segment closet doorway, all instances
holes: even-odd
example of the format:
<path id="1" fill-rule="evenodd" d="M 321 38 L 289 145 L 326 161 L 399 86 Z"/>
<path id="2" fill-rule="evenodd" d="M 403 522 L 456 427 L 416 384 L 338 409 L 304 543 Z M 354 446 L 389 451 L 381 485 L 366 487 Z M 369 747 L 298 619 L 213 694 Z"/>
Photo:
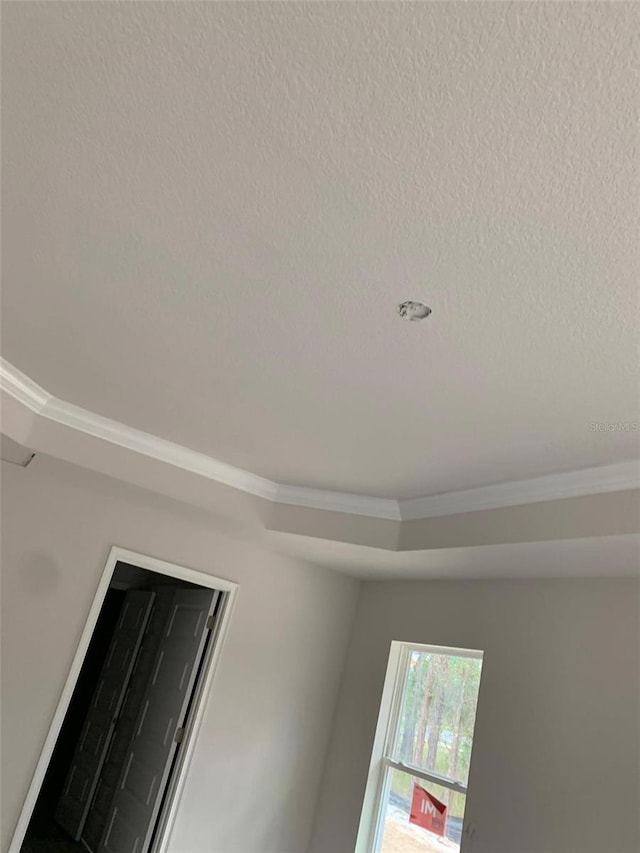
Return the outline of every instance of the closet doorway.
<path id="1" fill-rule="evenodd" d="M 165 853 L 196 740 L 196 736 L 237 591 L 237 584 L 118 548 L 112 549 L 11 844 L 10 853 Z"/>

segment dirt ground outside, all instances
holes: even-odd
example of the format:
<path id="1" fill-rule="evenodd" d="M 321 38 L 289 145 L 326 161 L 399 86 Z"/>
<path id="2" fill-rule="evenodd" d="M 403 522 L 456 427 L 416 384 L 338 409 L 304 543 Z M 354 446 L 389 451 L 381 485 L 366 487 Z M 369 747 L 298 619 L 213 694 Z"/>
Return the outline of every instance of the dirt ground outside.
<path id="1" fill-rule="evenodd" d="M 386 818 L 381 853 L 459 853 L 459 846 L 447 838 L 440 838 L 429 832 L 408 822 L 406 814 L 392 808 L 388 808 Z"/>

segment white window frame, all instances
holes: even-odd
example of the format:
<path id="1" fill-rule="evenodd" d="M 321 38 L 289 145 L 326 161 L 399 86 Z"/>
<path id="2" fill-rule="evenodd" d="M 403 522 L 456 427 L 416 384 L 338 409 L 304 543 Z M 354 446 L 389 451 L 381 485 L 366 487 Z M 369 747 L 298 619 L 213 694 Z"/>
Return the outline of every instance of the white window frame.
<path id="1" fill-rule="evenodd" d="M 411 653 L 417 651 L 456 657 L 465 657 L 478 660 L 483 660 L 483 651 L 393 641 L 391 645 L 367 781 L 356 845 L 354 853 L 378 853 L 382 841 L 385 807 L 388 797 L 391 771 L 395 769 L 426 781 L 466 795 L 467 787 L 456 781 L 435 773 L 428 772 L 390 758 L 397 730 Z"/>

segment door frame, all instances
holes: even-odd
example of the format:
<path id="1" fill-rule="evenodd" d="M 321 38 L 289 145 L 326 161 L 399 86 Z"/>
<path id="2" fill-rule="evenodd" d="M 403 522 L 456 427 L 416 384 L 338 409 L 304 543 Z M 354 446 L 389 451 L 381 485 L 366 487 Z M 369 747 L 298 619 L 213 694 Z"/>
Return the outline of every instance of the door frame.
<path id="1" fill-rule="evenodd" d="M 166 803 L 158 818 L 158 831 L 152 846 L 153 853 L 167 853 L 171 834 L 180 805 L 205 711 L 233 611 L 239 591 L 239 584 L 225 579 L 113 545 L 110 551 L 78 645 L 28 790 L 9 848 L 8 853 L 19 853 L 54 749 L 65 717 L 108 589 L 118 562 L 129 563 L 144 569 L 208 588 L 218 590 L 224 594 L 221 613 L 216 625 L 204 664 L 187 727 L 184 733 L 178 760 L 168 784 Z"/>

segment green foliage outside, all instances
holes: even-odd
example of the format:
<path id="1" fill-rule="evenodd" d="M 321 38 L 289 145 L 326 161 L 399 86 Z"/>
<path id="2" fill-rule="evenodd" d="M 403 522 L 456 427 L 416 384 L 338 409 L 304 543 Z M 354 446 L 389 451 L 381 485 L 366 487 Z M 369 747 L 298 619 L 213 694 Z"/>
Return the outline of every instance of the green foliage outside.
<path id="1" fill-rule="evenodd" d="M 396 759 L 449 778 L 467 785 L 481 667 L 481 660 L 412 651 L 394 753 Z M 451 816 L 463 817 L 465 796 L 415 778 L 415 781 L 447 805 Z M 393 772 L 391 783 L 392 792 L 406 799 L 411 799 L 414 778 L 405 773 Z"/>

